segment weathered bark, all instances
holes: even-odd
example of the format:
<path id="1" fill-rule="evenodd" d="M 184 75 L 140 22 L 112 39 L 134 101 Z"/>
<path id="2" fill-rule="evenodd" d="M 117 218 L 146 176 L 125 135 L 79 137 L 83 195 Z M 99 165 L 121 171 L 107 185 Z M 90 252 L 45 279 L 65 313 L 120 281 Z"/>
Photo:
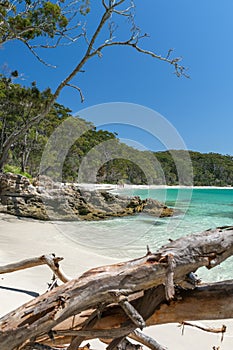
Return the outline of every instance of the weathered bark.
<path id="1" fill-rule="evenodd" d="M 80 336 L 86 339 L 91 338 L 106 338 L 119 339 L 131 334 L 143 319 L 147 325 L 174 322 L 181 322 L 185 320 L 233 318 L 233 306 L 232 302 L 233 288 L 233 281 L 197 287 L 192 290 L 184 290 L 180 287 L 190 273 L 195 271 L 202 266 L 209 268 L 214 267 L 233 254 L 233 227 L 225 227 L 181 238 L 166 245 L 154 254 L 149 254 L 144 257 L 123 263 L 93 269 L 79 277 L 31 301 L 3 317 L 0 321 L 0 338 L 1 350 L 13 349 L 25 343 L 31 339 L 46 338 L 46 334 L 52 331 L 53 336 L 65 339 Z M 85 317 L 80 317 L 80 313 L 98 309 L 103 303 L 105 307 L 100 314 L 100 318 L 96 317 L 91 326 L 82 328 Z M 77 321 L 73 322 L 73 326 L 70 330 L 64 323 L 70 321 L 76 314 Z M 175 292 L 174 298 L 168 302 L 166 296 L 170 299 Z M 176 286 L 173 292 L 173 282 Z M 123 299 L 125 307 L 121 305 Z"/>
<path id="2" fill-rule="evenodd" d="M 141 297 L 131 302 L 143 316 L 146 320 L 146 326 L 150 326 L 158 324 L 175 323 L 173 322 L 183 323 L 184 320 L 211 320 L 233 318 L 233 305 L 232 301 L 233 291 L 233 280 L 198 286 L 193 290 L 180 290 L 177 292 L 176 299 L 167 303 L 165 295 L 165 289 L 161 285 L 158 289 L 151 289 Z M 71 320 L 62 323 L 58 326 L 54 328 L 54 335 L 55 341 L 60 336 L 67 336 L 66 341 L 68 342 L 71 335 L 82 335 L 85 339 L 98 338 L 109 338 L 116 337 L 124 333 L 132 332 L 135 327 L 119 306 L 110 306 L 102 313 L 100 319 L 96 318 L 95 325 L 87 330 L 79 330 L 82 324 L 83 320 L 78 318 L 73 325 L 73 330 L 71 329 Z M 153 303 L 153 297 L 157 300 Z"/>
<path id="3" fill-rule="evenodd" d="M 188 326 L 196 328 L 202 330 L 206 332 L 213 333 L 222 333 L 222 335 L 226 332 L 226 328 L 228 328 L 224 325 L 221 325 L 223 326 L 219 328 L 212 327 L 208 327 L 204 325 L 190 323 L 190 322 L 185 321 L 179 326 L 182 327 L 184 329 L 185 326 Z M 182 329 L 182 333 L 183 335 L 183 331 Z"/>
<path id="4" fill-rule="evenodd" d="M 198 320 L 213 320 L 233 318 L 233 305 L 232 301 L 233 291 L 233 280 L 198 286 L 193 290 L 181 290 L 178 296 L 178 300 L 171 301 L 169 304 L 163 303 L 159 309 L 147 320 L 147 325 L 161 324 L 177 322 L 181 323 L 185 320 L 193 321 Z"/>
<path id="5" fill-rule="evenodd" d="M 138 341 L 152 350 L 166 350 L 166 348 L 160 344 L 150 337 L 138 331 L 134 331 L 129 337 L 134 340 Z"/>
<path id="6" fill-rule="evenodd" d="M 57 257 L 53 254 L 48 254 L 50 255 L 43 255 L 39 257 L 26 259 L 19 262 L 14 263 L 2 266 L 0 266 L 0 274 L 3 274 L 13 272 L 20 270 L 29 268 L 42 265 L 47 264 L 56 276 L 64 283 L 69 281 L 70 279 L 62 270 L 59 265 L 59 262 L 64 259 L 61 257 Z"/>

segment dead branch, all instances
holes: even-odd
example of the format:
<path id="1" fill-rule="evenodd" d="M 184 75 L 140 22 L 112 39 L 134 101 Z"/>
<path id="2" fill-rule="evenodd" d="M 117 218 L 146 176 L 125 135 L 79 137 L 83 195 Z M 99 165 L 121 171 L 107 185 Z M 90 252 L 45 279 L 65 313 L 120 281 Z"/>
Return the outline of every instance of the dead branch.
<path id="1" fill-rule="evenodd" d="M 64 344 L 65 340 L 80 336 L 86 339 L 97 338 L 110 338 L 116 341 L 111 343 L 117 346 L 125 337 L 133 332 L 137 326 L 128 313 L 120 304 L 121 299 L 113 300 L 112 292 L 128 297 L 133 308 L 145 321 L 147 325 L 161 324 L 173 322 L 183 322 L 183 320 L 216 319 L 229 318 L 233 317 L 232 297 L 233 293 L 233 281 L 226 281 L 185 290 L 179 287 L 189 274 L 196 271 L 200 266 L 205 266 L 209 269 L 219 264 L 233 254 L 233 227 L 224 227 L 181 238 L 168 244 L 160 249 L 154 254 L 147 255 L 141 258 L 126 262 L 93 269 L 84 274 L 79 278 L 70 281 L 27 303 L 0 319 L 0 336 L 1 350 L 13 349 L 32 339 L 43 339 L 42 344 L 46 343 L 46 335 L 52 332 L 55 342 L 58 337 Z M 164 284 L 169 266 L 168 255 L 172 256 L 173 268 L 173 282 L 176 287 L 174 298 L 167 304 Z M 86 319 L 104 303 L 104 308 L 99 317 L 94 315 L 90 324 L 84 327 Z M 66 325 L 73 324 L 71 328 Z"/>
<path id="2" fill-rule="evenodd" d="M 190 322 L 184 321 L 180 324 L 180 328 L 181 326 L 183 330 L 184 328 L 184 326 L 188 326 L 197 328 L 206 332 L 215 333 L 222 333 L 222 334 L 226 332 L 227 327 L 224 325 L 223 324 L 221 328 L 217 328 L 211 327 L 205 325 L 195 324 L 194 324 Z"/>
<path id="3" fill-rule="evenodd" d="M 118 293 L 110 292 L 110 295 L 114 294 L 114 301 L 120 305 L 125 312 L 126 314 L 138 328 L 143 329 L 145 326 L 145 322 L 143 318 L 139 313 L 134 307 L 134 306 L 129 303 L 128 298 L 122 295 L 115 295 Z"/>
<path id="4" fill-rule="evenodd" d="M 103 309 L 105 305 L 101 305 L 100 308 L 97 309 L 93 312 L 91 314 L 83 324 L 82 327 L 83 330 L 87 329 L 88 327 L 92 327 L 95 325 L 96 321 L 98 318 L 102 309 Z M 85 339 L 85 337 L 78 335 L 73 337 L 67 350 L 76 350 L 81 344 Z M 72 329 L 74 326 L 74 318 L 73 320 Z"/>
<path id="5" fill-rule="evenodd" d="M 233 306 L 231 302 L 233 293 L 233 281 L 227 281 L 198 287 L 194 290 L 180 290 L 177 294 L 175 300 L 174 299 L 168 304 L 166 300 L 164 285 L 144 292 L 142 296 L 135 294 L 135 299 L 131 301 L 134 306 L 140 313 L 146 321 L 146 326 L 169 323 L 180 322 L 185 319 L 198 320 L 203 320 L 229 318 L 233 318 Z M 105 339 L 108 344 L 110 339 L 122 336 L 122 334 L 130 336 L 135 328 L 135 326 L 129 319 L 120 306 L 108 306 L 101 314 L 101 316 L 97 316 L 93 319 L 93 323 L 86 328 L 86 332 L 84 332 L 82 327 L 84 320 L 90 317 L 91 312 L 83 313 L 75 317 L 75 322 L 73 317 L 63 322 L 54 328 L 53 335 L 53 341 L 49 338 L 44 337 L 38 338 L 38 341 L 52 345 L 54 344 L 59 345 L 69 343 L 73 336 L 83 336 L 83 340 L 98 338 Z"/>
<path id="6" fill-rule="evenodd" d="M 168 254 L 167 259 L 168 266 L 166 276 L 165 282 L 165 286 L 166 296 L 167 300 L 171 300 L 174 297 L 175 293 L 174 280 L 173 282 L 174 272 L 175 266 L 173 256 L 170 254 Z"/>
<path id="7" fill-rule="evenodd" d="M 131 301 L 134 306 L 146 320 L 146 325 L 150 326 L 158 324 L 162 324 L 178 322 L 181 323 L 186 319 L 193 320 L 203 320 L 229 318 L 233 318 L 233 305 L 231 303 L 233 292 L 233 280 L 231 281 L 226 281 L 198 287 L 194 290 L 179 290 L 176 295 L 176 298 L 168 304 L 166 300 L 165 289 L 163 286 L 153 289 L 147 291 L 143 296 Z M 87 339 L 93 337 L 110 338 L 119 336 L 121 334 L 129 334 L 130 330 L 133 331 L 134 325 L 126 316 L 120 306 L 110 306 L 104 310 L 100 319 L 96 319 L 95 326 L 90 330 L 85 332 L 80 329 L 79 331 L 67 331 L 59 332 L 59 328 L 63 327 L 67 329 L 71 327 L 71 323 L 66 321 L 59 326 L 55 327 L 54 339 L 56 340 L 57 335 L 74 335 L 82 334 Z M 76 329 L 81 326 L 82 322 L 77 317 L 77 322 L 72 327 Z"/>
<path id="8" fill-rule="evenodd" d="M 114 350 L 127 348 L 127 346 L 128 344 L 124 342 L 126 341 L 125 336 L 121 336 L 118 338 L 113 339 L 107 347 L 106 350 Z"/>
<path id="9" fill-rule="evenodd" d="M 67 83 L 66 85 L 75 89 L 78 90 L 78 91 L 80 95 L 81 103 L 83 103 L 85 99 L 83 94 L 81 88 L 79 88 L 79 87 L 72 84 Z"/>
<path id="10" fill-rule="evenodd" d="M 190 78 L 188 74 L 186 72 L 186 68 L 179 63 L 183 59 L 180 57 L 174 58 L 170 58 L 170 53 L 165 57 L 154 52 L 141 48 L 138 44 L 138 37 L 131 37 L 130 39 L 123 41 L 108 41 L 98 47 L 98 49 L 91 55 L 95 55 L 99 53 L 105 48 L 111 46 L 128 46 L 133 48 L 137 51 L 144 54 L 161 61 L 171 64 L 175 69 L 175 73 L 177 77 L 179 77 L 183 76 L 187 78 Z M 147 37 L 149 35 L 145 34 L 143 37 Z M 143 38 L 141 37 L 140 37 L 141 40 Z M 168 50 L 171 52 L 173 51 Z"/>
<path id="11" fill-rule="evenodd" d="M 48 265 L 53 272 L 61 281 L 65 283 L 71 280 L 70 279 L 67 275 L 66 277 L 65 273 L 62 270 L 59 265 L 59 262 L 64 259 L 61 257 L 57 257 L 53 254 L 49 254 L 47 255 L 43 255 L 39 257 L 31 258 L 23 260 L 19 262 L 14 263 L 3 266 L 0 266 L 0 274 L 4 274 L 13 272 L 29 268 L 36 267 L 34 266 Z"/>
<path id="12" fill-rule="evenodd" d="M 77 336 L 84 337 L 84 339 L 91 339 L 100 338 L 109 339 L 116 338 L 114 339 L 121 338 L 121 337 L 123 333 L 123 338 L 124 337 L 131 333 L 131 331 L 135 329 L 135 325 L 134 325 L 130 323 L 130 325 L 123 327 L 115 328 L 109 329 L 111 328 L 103 329 L 94 329 L 96 328 L 81 330 L 83 329 L 77 330 L 66 330 L 68 329 L 61 330 L 57 330 L 53 332 L 54 337 L 59 336 L 73 337 Z"/>
<path id="13" fill-rule="evenodd" d="M 139 342 L 146 346 L 152 350 L 166 350 L 166 348 L 160 344 L 150 337 L 144 334 L 143 333 L 136 330 L 128 336 L 130 337 L 130 338 Z"/>
<path id="14" fill-rule="evenodd" d="M 134 344 L 130 342 L 127 338 L 123 339 L 119 338 L 112 341 L 111 344 L 108 345 L 106 349 L 109 350 L 113 349 L 120 350 L 142 350 L 142 346 L 139 344 Z"/>
<path id="15" fill-rule="evenodd" d="M 24 347 L 23 350 L 59 350 L 58 348 L 50 347 L 50 346 L 38 343 L 32 343 L 34 344 L 30 344 Z M 64 347 L 63 349 L 65 350 Z"/>
<path id="16" fill-rule="evenodd" d="M 48 67 L 53 68 L 57 68 L 56 66 L 49 63 L 42 59 L 42 58 L 34 49 L 29 43 L 28 41 L 22 38 L 17 38 L 21 41 L 22 41 L 29 50 L 36 58 L 38 61 Z"/>

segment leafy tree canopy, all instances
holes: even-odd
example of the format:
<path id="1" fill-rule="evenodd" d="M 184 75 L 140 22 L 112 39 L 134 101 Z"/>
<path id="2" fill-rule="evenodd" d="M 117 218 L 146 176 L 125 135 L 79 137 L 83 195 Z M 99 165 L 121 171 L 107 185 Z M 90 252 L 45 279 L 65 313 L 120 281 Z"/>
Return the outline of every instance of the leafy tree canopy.
<path id="1" fill-rule="evenodd" d="M 61 34 L 68 29 L 67 26 L 75 14 L 73 7 L 76 3 L 76 13 L 78 12 L 84 15 L 90 11 L 89 2 L 88 0 L 79 0 L 72 2 L 68 2 L 64 0 L 57 1 L 35 0 L 20 0 L 12 2 L 12 1 L 5 0 L 0 2 L 0 16 L 1 20 L 0 27 L 0 45 L 8 41 L 16 39 L 20 40 L 24 42 L 28 42 L 38 37 L 44 37 L 53 38 L 56 36 Z"/>

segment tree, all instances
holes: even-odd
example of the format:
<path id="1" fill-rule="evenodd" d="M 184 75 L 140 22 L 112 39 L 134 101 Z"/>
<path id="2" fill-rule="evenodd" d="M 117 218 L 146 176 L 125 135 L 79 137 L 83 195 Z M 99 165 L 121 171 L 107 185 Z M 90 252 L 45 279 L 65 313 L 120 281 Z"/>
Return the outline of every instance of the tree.
<path id="1" fill-rule="evenodd" d="M 183 162 L 183 160 L 185 154 L 187 151 L 191 158 L 194 176 L 193 180 L 195 186 L 232 186 L 233 182 L 233 160 L 232 156 L 223 155 L 215 153 L 202 154 L 198 152 L 177 150 L 173 150 L 172 154 L 168 151 L 158 152 L 154 153 L 155 156 L 161 164 L 165 174 L 166 179 L 166 183 L 170 185 L 175 185 L 179 183 L 179 179 L 181 184 L 186 185 L 190 185 L 189 177 L 187 175 L 189 174 L 188 170 Z M 178 164 L 183 164 L 180 168 L 184 171 L 178 177 L 176 166 Z M 173 161 L 176 157 L 176 163 Z"/>
<path id="2" fill-rule="evenodd" d="M 97 131 L 93 124 L 89 124 L 90 127 L 88 131 L 83 133 L 83 135 L 78 138 L 69 150 L 63 167 L 63 179 L 66 181 L 77 182 L 78 174 L 78 170 L 80 166 L 82 160 L 84 156 L 86 156 L 88 152 L 99 144 L 105 141 L 111 140 L 116 138 L 115 134 L 108 131 L 100 130 Z M 96 156 L 89 160 L 89 167 L 91 170 L 99 157 L 100 159 L 100 152 L 97 152 Z M 88 178 L 88 174 L 82 179 L 85 183 Z"/>
<path id="3" fill-rule="evenodd" d="M 78 14 L 85 15 L 90 11 L 89 4 L 89 0 L 82 0 L 70 1 L 60 0 L 55 2 L 44 0 L 34 1 L 36 0 L 19 0 L 12 2 L 7 0 L 0 3 L 0 46 L 12 40 L 18 40 L 24 43 L 35 56 L 42 62 L 46 64 L 35 50 L 39 47 L 50 48 L 54 48 L 60 44 L 62 40 L 76 41 L 79 37 L 79 35 L 75 36 L 76 34 L 75 30 L 79 28 L 79 24 L 74 22 Z M 48 45 L 48 39 L 53 42 Z"/>
<path id="4" fill-rule="evenodd" d="M 32 127 L 20 138 L 14 144 L 11 148 L 11 152 L 13 160 L 13 163 L 20 167 L 22 172 L 28 171 L 32 176 L 37 176 L 39 171 L 40 160 L 42 155 L 43 150 L 50 136 L 56 127 L 58 127 L 66 118 L 71 117 L 71 110 L 58 103 L 55 103 L 45 119 L 39 123 Z"/>
<path id="5" fill-rule="evenodd" d="M 0 155 L 1 153 L 0 162 L 0 169 L 2 169 L 7 160 L 8 154 L 10 149 L 13 148 L 21 136 L 25 135 L 28 130 L 27 125 L 28 121 L 38 115 L 46 100 L 51 95 L 49 89 L 41 93 L 39 91 L 34 83 L 33 83 L 31 88 L 25 88 L 18 84 L 14 84 L 11 79 L 2 76 L 0 80 L 1 90 L 1 94 L 0 105 L 1 109 L 0 116 L 0 128 L 1 134 Z M 19 128 L 25 128 L 25 131 L 19 132 Z"/>
<path id="6" fill-rule="evenodd" d="M 50 95 L 50 90 L 40 92 L 34 83 L 29 87 L 24 87 L 13 82 L 11 78 L 2 77 L 0 77 L 1 91 L 2 96 L 0 102 L 1 109 L 0 116 L 0 132 L 1 136 L 0 153 L 4 150 L 6 155 L 8 150 L 10 151 L 10 160 L 7 162 L 21 168 L 21 172 L 29 172 L 32 176 L 36 176 L 39 172 L 40 162 L 43 150 L 51 135 L 58 126 L 66 119 L 71 117 L 71 110 L 56 102 L 52 107 L 46 118 L 30 128 L 22 137 L 15 139 L 11 137 L 19 124 L 26 125 L 29 118 L 35 116 L 45 101 L 46 97 Z M 73 119 L 88 130 L 80 137 L 76 141 L 68 152 L 66 160 L 64 164 L 63 175 L 64 180 L 76 180 L 79 166 L 83 156 L 94 147 L 100 143 L 109 139 L 115 138 L 115 134 L 101 130 L 97 131 L 93 124 L 77 117 Z"/>
<path id="7" fill-rule="evenodd" d="M 57 126 L 66 118 L 70 116 L 71 111 L 60 104 L 56 103 L 53 104 L 47 116 L 46 120 L 40 122 L 29 128 L 27 126 L 30 121 L 37 116 L 39 112 L 51 95 L 50 89 L 40 92 L 35 83 L 32 83 L 31 87 L 24 87 L 19 84 L 15 84 L 10 77 L 1 76 L 0 79 L 1 94 L 0 105 L 1 109 L 0 114 L 0 132 L 1 136 L 0 151 L 1 156 L 0 161 L 0 169 L 6 163 L 9 151 L 11 151 L 15 157 L 15 159 L 22 160 L 20 165 L 24 172 L 28 162 L 30 153 L 36 148 L 43 146 L 54 129 Z M 22 135 L 18 132 L 19 128 L 25 128 L 25 132 L 22 132 Z M 42 139 L 42 132 L 44 137 L 44 142 Z"/>
<path id="8" fill-rule="evenodd" d="M 184 67 L 180 63 L 180 58 L 171 58 L 171 49 L 166 57 L 157 54 L 152 51 L 144 50 L 140 45 L 141 40 L 147 37 L 147 34 L 142 34 L 140 29 L 136 26 L 133 12 L 135 8 L 133 1 L 125 0 L 111 0 L 107 3 L 103 0 L 101 1 L 103 12 L 96 29 L 90 36 L 87 33 L 85 26 L 78 25 L 78 17 L 89 12 L 88 1 L 81 1 L 70 2 L 76 6 L 72 9 L 73 17 L 72 15 L 69 24 L 75 20 L 74 31 L 78 28 L 80 32 L 76 37 L 76 39 L 83 37 L 87 44 L 86 49 L 81 59 L 76 66 L 58 85 L 54 92 L 50 91 L 40 109 L 28 118 L 26 122 L 18 123 L 15 127 L 14 133 L 10 134 L 2 147 L 0 157 L 0 169 L 2 169 L 6 161 L 11 144 L 26 134 L 31 127 L 37 124 L 46 117 L 63 89 L 68 86 L 76 89 L 79 93 L 82 102 L 84 98 L 80 87 L 73 85 L 72 80 L 76 75 L 82 71 L 87 61 L 96 56 L 101 57 L 104 49 L 114 46 L 130 47 L 139 52 L 170 64 L 175 68 L 175 72 L 177 76 L 186 75 Z M 67 22 L 67 18 L 62 11 L 61 6 L 70 6 L 65 2 L 59 2 L 55 4 L 41 0 L 39 2 L 27 0 L 18 2 L 18 7 L 13 8 L 10 2 L 6 1 L 5 5 L 1 5 L 0 12 L 2 18 L 1 27 L 3 44 L 8 40 L 17 39 L 22 41 L 33 50 L 33 47 L 29 45 L 30 40 L 44 36 L 52 40 L 55 35 L 64 35 L 59 32 L 59 28 L 66 28 Z M 121 17 L 127 17 L 130 25 L 123 38 L 117 36 L 117 26 L 116 25 Z M 60 43 L 59 38 L 55 45 L 55 47 Z M 54 47 L 54 45 L 46 45 L 45 47 Z M 21 10 L 24 4 L 25 9 Z M 43 47 L 39 42 L 39 47 Z M 36 54 L 39 59 L 41 58 Z"/>
<path id="9" fill-rule="evenodd" d="M 185 320 L 233 318 L 233 306 L 232 302 L 233 288 L 233 280 L 209 284 L 200 284 L 198 277 L 193 273 L 203 266 L 209 269 L 213 268 L 233 254 L 233 227 L 223 227 L 180 238 L 164 246 L 153 254 L 148 250 L 147 255 L 141 258 L 126 262 L 92 269 L 85 273 L 81 277 L 71 280 L 62 271 L 59 266 L 60 258 L 50 255 L 43 256 L 0 267 L 0 273 L 7 273 L 34 266 L 46 264 L 50 267 L 55 275 L 65 283 L 38 297 L 8 314 L 0 319 L 0 336 L 1 350 L 18 349 L 55 349 L 57 345 L 69 350 L 77 349 L 83 340 L 98 338 L 109 344 L 107 349 L 112 350 L 121 346 L 125 349 L 126 336 L 133 338 L 155 350 L 166 350 L 154 340 L 143 335 L 137 328 L 143 328 L 150 325 L 177 322 L 186 324 Z M 224 326 L 219 330 L 207 330 L 223 333 L 227 330 Z"/>

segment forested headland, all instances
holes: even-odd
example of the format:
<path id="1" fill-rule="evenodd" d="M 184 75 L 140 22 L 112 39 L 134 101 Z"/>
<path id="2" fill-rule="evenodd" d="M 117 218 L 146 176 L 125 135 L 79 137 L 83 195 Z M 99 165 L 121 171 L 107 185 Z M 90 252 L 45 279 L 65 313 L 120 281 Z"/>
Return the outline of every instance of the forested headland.
<path id="1" fill-rule="evenodd" d="M 93 124 L 77 117 L 75 122 L 80 124 L 80 128 L 88 130 L 78 137 L 76 141 L 69 150 L 63 166 L 63 181 L 72 182 L 85 181 L 88 177 L 83 174 L 78 180 L 79 167 L 86 155 L 92 150 L 92 156 L 88 158 L 88 164 L 86 171 L 90 172 L 93 167 L 98 168 L 96 180 L 100 183 L 157 184 L 178 185 L 191 185 L 189 176 L 185 177 L 185 170 L 186 164 L 183 160 L 184 150 L 154 152 L 138 150 L 119 141 L 117 134 L 104 130 L 97 130 Z M 7 171 L 25 174 L 29 177 L 36 177 L 39 173 L 39 169 L 43 150 L 54 130 L 66 119 L 72 117 L 71 110 L 59 103 L 55 103 L 48 115 L 38 123 L 30 128 L 21 137 L 17 137 L 11 144 L 3 170 Z M 12 78 L 1 76 L 0 82 L 1 86 L 0 138 L 0 153 L 3 153 L 4 145 L 10 137 L 19 123 L 27 125 L 28 119 L 36 115 L 44 102 L 51 94 L 49 89 L 42 92 L 37 88 L 36 83 L 32 83 L 31 87 L 25 87 L 14 82 Z M 193 169 L 193 184 L 197 186 L 233 186 L 233 157 L 229 155 L 223 155 L 215 153 L 204 154 L 197 152 L 189 151 Z M 177 173 L 177 162 L 181 164 L 182 170 L 182 178 Z M 51 154 L 50 160 L 51 164 L 56 161 Z M 173 159 L 175 154 L 176 164 Z M 47 174 L 49 175 L 49 168 Z"/>

